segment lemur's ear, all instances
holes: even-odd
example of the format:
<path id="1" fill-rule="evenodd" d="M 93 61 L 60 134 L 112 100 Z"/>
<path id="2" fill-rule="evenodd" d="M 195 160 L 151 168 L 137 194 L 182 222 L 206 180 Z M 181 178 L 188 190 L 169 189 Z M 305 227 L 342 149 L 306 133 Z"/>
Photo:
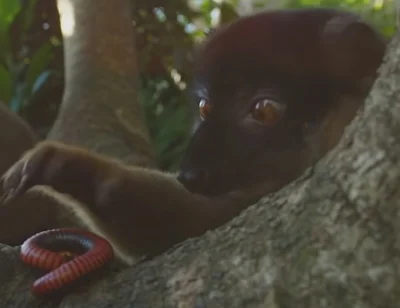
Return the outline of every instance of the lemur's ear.
<path id="1" fill-rule="evenodd" d="M 326 55 L 326 64 L 332 72 L 332 75 L 351 81 L 357 81 L 367 76 L 375 76 L 376 71 L 382 61 L 386 47 L 385 39 L 371 26 L 357 17 L 352 15 L 340 15 L 333 18 L 326 23 L 322 35 L 323 48 Z"/>

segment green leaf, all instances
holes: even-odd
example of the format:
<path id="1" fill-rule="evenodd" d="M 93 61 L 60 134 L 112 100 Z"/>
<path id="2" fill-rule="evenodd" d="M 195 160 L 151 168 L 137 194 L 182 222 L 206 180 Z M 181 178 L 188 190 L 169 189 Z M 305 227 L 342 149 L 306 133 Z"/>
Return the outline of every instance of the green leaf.
<path id="1" fill-rule="evenodd" d="M 28 97 L 32 93 L 34 85 L 39 77 L 47 68 L 54 55 L 52 51 L 53 51 L 53 47 L 50 43 L 46 43 L 38 49 L 31 59 L 26 75 L 25 81 L 25 85 L 24 98 Z"/>
<path id="2" fill-rule="evenodd" d="M 37 0 L 28 0 L 25 6 L 23 22 L 23 27 L 26 32 L 32 24 L 33 20 L 35 16 L 35 11 Z"/>
<path id="3" fill-rule="evenodd" d="M 7 30 L 20 10 L 21 6 L 20 1 L 16 0 L 0 0 L 0 33 L 6 33 Z"/>
<path id="4" fill-rule="evenodd" d="M 36 79 L 32 87 L 31 91 L 31 95 L 32 95 L 42 87 L 46 82 L 49 78 L 53 72 L 51 70 L 47 70 L 43 72 L 36 78 Z"/>
<path id="5" fill-rule="evenodd" d="M 24 84 L 17 84 L 16 88 L 14 90 L 14 94 L 9 104 L 10 109 L 14 112 L 17 113 L 19 113 L 23 106 L 24 100 L 23 91 L 24 93 Z"/>
<path id="6" fill-rule="evenodd" d="M 222 2 L 220 6 L 221 13 L 220 14 L 220 23 L 225 23 L 230 22 L 233 20 L 237 19 L 239 16 L 234 7 L 233 7 L 229 4 L 225 2 Z"/>
<path id="7" fill-rule="evenodd" d="M 5 101 L 3 102 L 7 103 L 11 100 L 13 89 L 13 82 L 12 77 L 10 73 L 4 66 L 0 65 L 0 100 Z"/>
<path id="8" fill-rule="evenodd" d="M 0 0 L 0 54 L 0 59 L 4 64 L 4 62 L 8 63 L 8 70 L 12 64 L 13 54 L 11 43 L 12 39 L 20 40 L 20 38 L 11 38 L 11 26 L 15 21 L 23 10 L 22 2 L 26 1 L 16 0 L 11 1 L 5 0 Z M 32 1 L 29 0 L 28 3 Z"/>

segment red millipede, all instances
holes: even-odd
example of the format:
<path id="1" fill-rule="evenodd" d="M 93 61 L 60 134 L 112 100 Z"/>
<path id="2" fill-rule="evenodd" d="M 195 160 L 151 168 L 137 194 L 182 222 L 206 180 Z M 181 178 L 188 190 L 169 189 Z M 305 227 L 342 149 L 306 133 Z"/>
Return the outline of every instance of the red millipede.
<path id="1" fill-rule="evenodd" d="M 90 232 L 84 230 L 72 228 L 63 228 L 44 231 L 36 234 L 29 238 L 22 244 L 20 254 L 23 261 L 27 264 L 50 272 L 36 280 L 30 289 L 35 296 L 42 296 L 49 295 L 58 291 L 84 276 L 101 268 L 114 258 L 113 248 L 108 241 Z"/>

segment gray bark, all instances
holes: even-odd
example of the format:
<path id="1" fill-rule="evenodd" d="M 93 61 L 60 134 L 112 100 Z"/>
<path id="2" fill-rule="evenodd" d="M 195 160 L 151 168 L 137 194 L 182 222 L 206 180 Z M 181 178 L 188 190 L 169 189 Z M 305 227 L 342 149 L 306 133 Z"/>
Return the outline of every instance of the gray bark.
<path id="1" fill-rule="evenodd" d="M 266 307 L 270 308 L 285 307 L 307 308 L 322 307 L 353 308 L 398 307 L 400 302 L 399 251 L 400 152 L 400 34 L 394 38 L 386 61 L 381 70 L 381 74 L 363 108 L 348 128 L 338 146 L 315 166 L 305 172 L 301 178 L 276 193 L 265 197 L 229 223 L 198 238 L 188 240 L 163 255 L 120 272 L 109 271 L 103 278 L 95 281 L 85 291 L 68 295 L 60 302 L 39 301 L 31 297 L 28 291 L 30 285 L 39 273 L 28 268 L 18 259 L 18 249 L 5 246 L 0 250 L 0 307 L 150 307 L 154 308 L 161 307 Z"/>
<path id="2" fill-rule="evenodd" d="M 123 160 L 127 163 L 139 165 L 154 166 L 154 154 L 150 145 L 148 130 L 144 119 L 142 107 L 138 100 L 138 72 L 131 12 L 129 1 L 125 0 L 108 1 L 104 0 L 96 1 L 95 6 L 91 1 L 69 0 L 57 0 L 63 36 L 65 60 L 65 89 L 60 111 L 48 138 L 87 147 L 94 151 Z"/>

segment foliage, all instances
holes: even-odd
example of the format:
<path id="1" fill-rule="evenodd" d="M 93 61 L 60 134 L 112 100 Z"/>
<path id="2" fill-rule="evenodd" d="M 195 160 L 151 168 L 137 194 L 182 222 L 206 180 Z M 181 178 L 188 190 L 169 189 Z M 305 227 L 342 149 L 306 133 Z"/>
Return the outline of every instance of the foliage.
<path id="1" fill-rule="evenodd" d="M 363 16 L 367 20 L 368 20 L 377 27 L 387 36 L 393 35 L 395 30 L 395 1 L 351 0 L 344 1 L 342 0 L 305 0 L 301 1 L 295 0 L 289 0 L 287 3 L 287 7 L 317 7 L 321 6 L 328 7 L 339 8 L 355 12 Z"/>
<path id="2" fill-rule="evenodd" d="M 160 159 L 161 168 L 176 169 L 187 142 L 190 130 L 191 114 L 189 89 L 191 81 L 191 66 L 192 52 L 196 43 L 203 38 L 210 28 L 237 18 L 239 14 L 266 8 L 281 6 L 296 8 L 314 6 L 340 7 L 359 13 L 376 25 L 384 33 L 389 36 L 395 32 L 394 1 L 352 0 L 288 0 L 284 1 L 262 0 L 173 0 L 169 1 L 151 0 L 132 1 L 136 33 L 136 44 L 138 49 L 142 87 L 141 99 L 145 108 L 152 137 Z M 56 5 L 56 1 L 40 0 L 0 0 L 0 99 L 26 118 L 36 130 L 44 135 L 54 119 L 61 101 L 63 85 L 63 70 L 62 41 Z"/>
<path id="3" fill-rule="evenodd" d="M 22 41 L 27 33 L 26 31 L 31 25 L 35 2 L 34 0 L 28 1 L 23 5 L 22 1 L 16 1 L 0 0 L 0 36 L 1 40 L 0 65 L 0 100 L 7 103 L 13 111 L 18 112 L 22 110 L 37 91 L 39 91 L 48 79 L 52 72 L 48 67 L 53 55 L 53 46 L 50 42 L 46 42 L 31 54 L 27 55 L 23 49 L 15 49 L 16 46 L 12 40 L 12 26 L 17 19 L 23 19 L 21 26 L 23 30 L 20 38 L 18 39 Z"/>

